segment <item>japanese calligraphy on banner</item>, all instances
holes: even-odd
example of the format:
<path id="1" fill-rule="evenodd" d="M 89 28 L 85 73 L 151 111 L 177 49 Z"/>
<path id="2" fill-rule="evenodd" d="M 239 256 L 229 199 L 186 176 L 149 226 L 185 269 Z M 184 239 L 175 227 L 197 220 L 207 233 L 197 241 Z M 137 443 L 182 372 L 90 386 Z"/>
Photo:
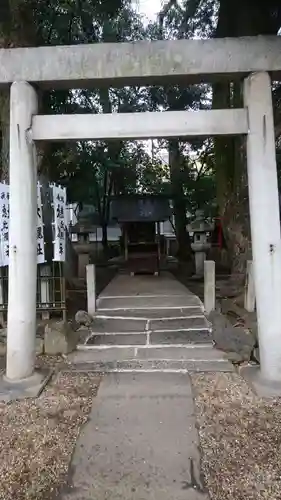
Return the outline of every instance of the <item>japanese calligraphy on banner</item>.
<path id="1" fill-rule="evenodd" d="M 0 183 L 0 267 L 9 266 L 9 185 Z"/>
<path id="2" fill-rule="evenodd" d="M 43 215 L 42 204 L 41 191 L 41 187 L 39 183 L 37 185 L 37 264 L 41 264 L 45 262 L 45 251 L 44 234 Z"/>
<path id="3" fill-rule="evenodd" d="M 0 183 L 0 267 L 9 266 L 9 210 L 9 185 Z M 42 206 L 41 195 L 41 191 L 39 183 L 37 185 L 37 263 L 40 264 L 45 262 L 45 245 L 44 241 L 43 220 Z"/>
<path id="4" fill-rule="evenodd" d="M 53 216 L 54 234 L 53 249 L 54 247 L 53 256 L 53 261 L 65 261 L 66 251 L 66 220 L 65 216 L 66 212 L 66 189 L 56 185 L 52 185 L 53 203 Z"/>

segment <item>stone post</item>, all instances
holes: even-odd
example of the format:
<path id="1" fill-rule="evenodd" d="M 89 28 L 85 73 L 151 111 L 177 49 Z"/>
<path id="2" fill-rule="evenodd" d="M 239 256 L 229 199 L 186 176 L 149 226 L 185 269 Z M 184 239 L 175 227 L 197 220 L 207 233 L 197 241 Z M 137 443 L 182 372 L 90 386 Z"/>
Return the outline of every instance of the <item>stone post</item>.
<path id="1" fill-rule="evenodd" d="M 11 85 L 10 102 L 10 213 L 9 238 L 9 285 L 8 308 L 7 357 L 6 378 L 12 382 L 28 378 L 33 374 L 35 361 L 36 317 L 36 289 L 37 267 L 36 235 L 37 219 L 37 162 L 35 146 L 30 135 L 33 115 L 37 113 L 38 109 L 37 95 L 32 86 L 25 82 L 16 82 Z"/>
<path id="2" fill-rule="evenodd" d="M 206 314 L 210 314 L 211 311 L 215 310 L 215 298 L 216 300 L 215 291 L 215 262 L 207 259 L 204 263 L 204 307 Z"/>
<path id="3" fill-rule="evenodd" d="M 245 287 L 244 308 L 249 312 L 254 312 L 255 310 L 255 290 L 254 283 L 253 266 L 253 262 L 251 261 L 247 261 L 246 280 Z"/>
<path id="4" fill-rule="evenodd" d="M 88 313 L 89 315 L 94 316 L 96 312 L 96 280 L 95 265 L 91 264 L 90 264 L 86 266 L 86 271 L 87 293 L 87 303 Z"/>
<path id="5" fill-rule="evenodd" d="M 123 231 L 124 231 L 123 235 L 124 233 L 124 256 L 126 263 L 128 260 L 128 236 L 127 227 L 125 224 Z"/>
<path id="6" fill-rule="evenodd" d="M 247 162 L 251 231 L 254 275 L 261 368 L 260 377 L 271 381 L 281 381 L 281 244 L 279 204 L 276 162 L 271 82 L 269 75 L 263 71 L 250 75 L 244 82 L 244 96 L 245 106 L 248 110 L 249 130 L 247 140 Z"/>
<path id="7" fill-rule="evenodd" d="M 161 255 L 161 228 L 159 220 L 156 224 L 157 232 L 157 236 L 156 234 L 157 240 L 157 247 L 158 259 L 159 265 L 160 267 Z"/>
<path id="8" fill-rule="evenodd" d="M 166 239 L 166 256 L 169 257 L 170 255 L 170 239 L 168 236 Z"/>

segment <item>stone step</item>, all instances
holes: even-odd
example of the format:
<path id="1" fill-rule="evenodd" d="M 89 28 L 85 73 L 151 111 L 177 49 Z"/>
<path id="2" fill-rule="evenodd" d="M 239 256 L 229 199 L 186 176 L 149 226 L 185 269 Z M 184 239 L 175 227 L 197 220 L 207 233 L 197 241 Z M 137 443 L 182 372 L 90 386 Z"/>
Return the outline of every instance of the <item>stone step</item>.
<path id="1" fill-rule="evenodd" d="M 112 345 L 146 345 L 147 343 L 148 335 L 145 331 L 140 333 L 121 333 L 103 334 L 93 335 L 87 340 L 86 345 L 92 346 L 97 345 L 109 346 Z"/>
<path id="2" fill-rule="evenodd" d="M 142 319 L 153 319 L 176 318 L 183 318 L 196 315 L 201 316 L 203 315 L 202 308 L 199 306 L 195 307 L 191 307 L 157 308 L 147 309 L 149 308 L 132 308 L 110 309 L 98 309 L 97 313 L 99 317 L 118 317 Z"/>
<path id="3" fill-rule="evenodd" d="M 143 359 L 188 360 L 203 360 L 222 361 L 226 359 L 223 353 L 215 349 L 212 345 L 204 344 L 199 346 L 197 345 L 146 345 L 139 346 L 135 345 L 103 346 L 79 346 L 78 351 L 70 355 L 70 359 L 75 362 L 81 360 L 90 362 L 101 361 L 118 361 L 132 359 Z"/>
<path id="4" fill-rule="evenodd" d="M 155 319 L 149 320 L 148 325 L 148 330 L 155 331 L 166 331 L 170 330 L 174 331 L 187 330 L 210 330 L 210 324 L 207 320 L 204 315 L 199 316 L 195 315 L 196 316 L 192 316 L 183 318 L 175 318 Z"/>
<path id="5" fill-rule="evenodd" d="M 91 326 L 91 332 L 98 334 L 107 333 L 130 332 L 145 332 L 147 327 L 147 320 L 139 318 L 137 319 L 114 317 L 103 317 L 98 314 L 95 318 Z"/>
<path id="6" fill-rule="evenodd" d="M 79 350 L 69 355 L 68 360 L 75 369 L 80 370 L 86 370 L 99 372 L 116 371 L 207 371 L 233 371 L 233 366 L 226 358 L 224 354 L 208 344 L 194 345 L 149 345 L 143 346 L 133 345 L 129 346 L 125 345 L 99 346 L 79 346 Z"/>
<path id="7" fill-rule="evenodd" d="M 202 303 L 198 297 L 192 294 L 176 295 L 170 294 L 172 295 L 141 295 L 112 297 L 108 296 L 100 296 L 97 301 L 97 306 L 99 311 L 107 309 L 109 310 L 118 309 L 143 309 L 164 308 L 162 309 L 177 307 L 200 307 L 203 309 Z"/>
<path id="8" fill-rule="evenodd" d="M 152 344 L 156 345 L 167 344 L 193 344 L 212 343 L 212 338 L 210 332 L 206 330 L 198 330 L 184 331 L 178 330 L 180 331 L 148 332 L 130 332 L 106 334 L 94 334 L 87 340 L 86 345 L 102 345 L 106 346 L 113 345 L 141 345 Z"/>
<path id="9" fill-rule="evenodd" d="M 131 360 L 96 362 L 78 362 L 67 367 L 66 370 L 75 370 L 79 371 L 103 373 L 112 372 L 185 372 L 233 372 L 234 368 L 232 364 L 227 361 L 207 360 L 141 360 L 131 359 Z"/>
<path id="10" fill-rule="evenodd" d="M 110 333 L 129 332 L 163 331 L 198 330 L 210 330 L 210 324 L 203 315 L 186 317 L 155 319 L 129 318 L 124 318 L 121 316 L 109 317 L 101 315 L 98 313 L 91 327 L 91 331 L 96 334 Z"/>
<path id="11" fill-rule="evenodd" d="M 153 331 L 149 333 L 149 344 L 193 344 L 212 343 L 212 336 L 209 330 L 188 330 L 190 331 L 182 330 L 177 330 L 175 331 L 163 331 L 159 332 L 157 331 Z"/>

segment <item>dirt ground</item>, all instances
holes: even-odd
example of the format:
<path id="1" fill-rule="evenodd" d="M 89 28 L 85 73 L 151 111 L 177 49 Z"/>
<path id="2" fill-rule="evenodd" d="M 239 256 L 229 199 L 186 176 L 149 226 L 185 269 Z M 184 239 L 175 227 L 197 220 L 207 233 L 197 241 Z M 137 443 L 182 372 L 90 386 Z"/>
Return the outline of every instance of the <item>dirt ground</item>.
<path id="1" fill-rule="evenodd" d="M 202 469 L 211 500 L 281 500 L 281 400 L 266 401 L 258 398 L 238 374 L 216 373 L 218 374 L 192 374 L 192 381 L 194 389 L 198 427 L 202 452 Z M 0 403 L 0 420 L 1 424 L 0 445 L 0 500 L 55 500 L 60 489 L 67 482 L 68 468 L 74 447 L 81 428 L 87 421 L 93 397 L 96 395 L 101 378 L 94 374 L 58 371 L 66 367 L 65 359 L 57 357 L 38 357 L 37 367 L 49 366 L 57 372 L 39 398 L 6 404 Z M 185 284 L 202 299 L 203 283 Z M 4 362 L 0 358 L 0 368 L 4 368 Z M 110 277 L 106 276 L 103 286 Z"/>
<path id="2" fill-rule="evenodd" d="M 13 402 L 9 404 L 0 403 L 0 420 L 1 424 L 0 443 L 0 500 L 53 500 L 60 488 L 67 481 L 68 468 L 72 453 L 81 428 L 86 423 L 92 402 L 92 398 L 96 395 L 100 381 L 100 377 L 93 374 L 61 372 L 55 374 L 52 380 L 39 398 Z M 61 363 L 61 359 L 51 358 L 45 358 L 44 362 L 41 357 L 36 365 L 42 366 L 47 364 L 52 367 Z"/>
<path id="3" fill-rule="evenodd" d="M 199 433 L 202 456 L 202 469 L 211 500 L 281 500 L 281 400 L 263 400 L 257 397 L 242 378 L 236 373 L 217 373 L 215 374 L 195 374 L 191 375 L 195 399 L 197 424 Z M 63 371 L 68 365 L 61 357 L 40 357 L 37 361 L 38 368 L 47 365 L 55 369 L 55 374 L 49 384 L 39 398 L 15 402 L 8 404 L 0 403 L 0 420 L 1 424 L 0 443 L 0 500 L 54 500 L 58 498 L 60 490 L 67 483 L 69 463 L 81 428 L 87 421 L 93 398 L 97 393 L 101 377 L 95 374 Z"/>
<path id="4" fill-rule="evenodd" d="M 244 380 L 237 374 L 216 373 L 218 374 L 192 374 L 192 379 L 196 401 L 197 419 L 203 456 L 202 461 L 203 472 L 211 500 L 281 500 L 281 400 L 261 400 L 251 390 Z"/>

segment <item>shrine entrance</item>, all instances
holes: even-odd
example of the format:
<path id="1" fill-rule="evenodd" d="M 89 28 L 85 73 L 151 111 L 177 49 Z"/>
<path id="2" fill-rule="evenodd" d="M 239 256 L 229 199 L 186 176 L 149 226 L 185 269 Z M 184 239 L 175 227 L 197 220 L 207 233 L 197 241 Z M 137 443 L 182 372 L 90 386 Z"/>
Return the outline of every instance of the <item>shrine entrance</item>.
<path id="1" fill-rule="evenodd" d="M 125 266 L 132 275 L 139 273 L 150 273 L 158 275 L 160 271 L 160 261 L 161 257 L 160 240 L 160 222 L 167 220 L 172 216 L 172 211 L 170 207 L 169 199 L 155 195 L 133 195 L 127 196 L 121 195 L 114 198 L 111 202 L 111 217 L 121 226 L 122 230 Z"/>
<path id="2" fill-rule="evenodd" d="M 227 135 L 247 135 L 247 160 L 253 256 L 262 376 L 270 380 L 281 380 L 281 243 L 271 86 L 271 79 L 267 71 L 274 71 L 277 80 L 281 71 L 281 37 L 198 41 L 157 42 L 126 44 L 96 44 L 89 46 L 16 49 L 1 51 L 6 64 L 2 73 L 0 67 L 0 85 L 11 82 L 10 165 L 10 243 L 7 367 L 6 376 L 10 382 L 30 378 L 34 372 L 34 349 L 36 326 L 36 239 L 33 234 L 36 223 L 36 141 L 140 139 Z M 245 77 L 244 90 L 244 107 L 240 109 L 211 110 L 97 115 L 39 115 L 37 92 L 31 83 L 56 86 L 63 84 L 72 87 L 94 84 L 142 84 L 170 82 L 184 78 L 190 82 L 221 78 L 222 73 L 230 79 Z"/>

